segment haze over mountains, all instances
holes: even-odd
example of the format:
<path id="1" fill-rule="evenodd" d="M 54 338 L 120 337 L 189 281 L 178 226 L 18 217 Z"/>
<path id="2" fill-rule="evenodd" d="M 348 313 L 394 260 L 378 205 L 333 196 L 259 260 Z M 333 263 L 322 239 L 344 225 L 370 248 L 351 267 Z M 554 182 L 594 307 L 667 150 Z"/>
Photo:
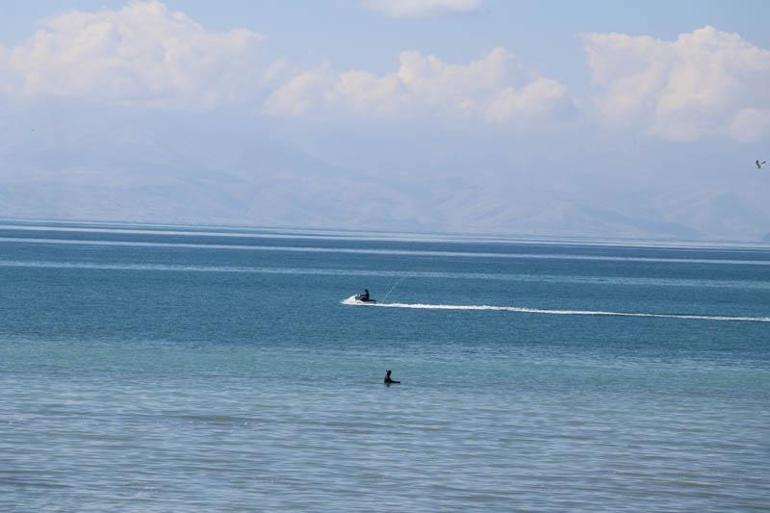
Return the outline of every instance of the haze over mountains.
<path id="1" fill-rule="evenodd" d="M 702 238 L 758 240 L 769 230 L 766 177 L 734 154 L 736 164 L 725 166 L 724 159 L 693 165 L 677 155 L 675 147 L 650 141 L 633 162 L 624 162 L 625 152 L 598 168 L 591 144 L 581 147 L 564 135 L 554 134 L 555 147 L 533 140 L 512 142 L 509 147 L 489 137 L 455 130 L 433 131 L 416 146 L 419 126 L 410 133 L 355 134 L 355 129 L 311 136 L 287 126 L 279 133 L 265 126 L 242 128 L 236 121 L 197 115 L 167 114 L 151 122 L 117 111 L 88 123 L 67 124 L 38 118 L 15 118 L 14 123 L 29 123 L 28 132 L 7 134 L 0 156 L 0 213 L 3 217 L 151 221 L 276 226 L 588 236 L 697 239 Z"/>

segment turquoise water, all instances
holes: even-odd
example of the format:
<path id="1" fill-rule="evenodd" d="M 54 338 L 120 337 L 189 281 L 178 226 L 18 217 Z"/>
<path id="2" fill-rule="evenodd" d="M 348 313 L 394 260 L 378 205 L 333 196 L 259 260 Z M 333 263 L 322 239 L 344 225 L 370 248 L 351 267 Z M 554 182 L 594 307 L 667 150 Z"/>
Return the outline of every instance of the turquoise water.
<path id="1" fill-rule="evenodd" d="M 479 511 L 614 512 L 769 511 L 770 496 L 770 250 L 750 247 L 655 245 L 414 237 L 404 240 L 381 234 L 60 224 L 47 226 L 15 223 L 0 227 L 0 511 L 65 511 L 199 512 L 221 511 Z M 346 305 L 346 298 L 366 287 L 384 303 L 378 306 Z M 381 382 L 387 367 L 402 384 L 386 388 Z"/>

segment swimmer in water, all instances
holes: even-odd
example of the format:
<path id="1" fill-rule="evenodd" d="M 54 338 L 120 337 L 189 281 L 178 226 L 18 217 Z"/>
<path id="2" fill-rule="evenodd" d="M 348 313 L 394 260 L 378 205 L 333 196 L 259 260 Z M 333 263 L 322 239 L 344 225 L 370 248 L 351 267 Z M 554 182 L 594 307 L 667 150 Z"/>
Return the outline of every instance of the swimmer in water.
<path id="1" fill-rule="evenodd" d="M 384 384 L 388 385 L 393 384 L 397 384 L 401 382 L 399 381 L 393 380 L 391 377 L 391 370 L 386 370 L 386 374 L 384 380 Z"/>

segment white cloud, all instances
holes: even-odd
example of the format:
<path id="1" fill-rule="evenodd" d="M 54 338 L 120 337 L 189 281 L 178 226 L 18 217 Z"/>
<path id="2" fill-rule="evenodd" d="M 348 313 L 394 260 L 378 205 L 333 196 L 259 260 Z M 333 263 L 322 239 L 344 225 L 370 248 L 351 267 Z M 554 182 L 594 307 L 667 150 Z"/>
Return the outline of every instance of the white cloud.
<path id="1" fill-rule="evenodd" d="M 597 104 L 601 118 L 612 125 L 639 126 L 651 135 L 670 140 L 694 140 L 710 136 L 728 137 L 741 141 L 752 141 L 770 133 L 770 51 L 753 46 L 738 35 L 719 31 L 711 26 L 679 35 L 675 41 L 669 42 L 646 36 L 635 37 L 623 34 L 585 34 L 583 40 L 594 82 L 599 88 Z"/>
<path id="2" fill-rule="evenodd" d="M 337 73 L 328 68 L 300 73 L 277 90 L 268 98 L 266 109 L 270 114 L 288 116 L 311 115 L 332 116 L 350 114 L 368 117 L 389 117 L 398 118 L 430 114 L 464 118 L 474 118 L 493 123 L 504 123 L 542 119 L 551 116 L 567 103 L 566 88 L 555 80 L 537 76 L 524 70 L 504 48 L 497 48 L 479 60 L 463 65 L 448 64 L 433 56 L 427 56 L 415 51 L 400 53 L 398 70 L 381 76 L 360 70 Z"/>
<path id="3" fill-rule="evenodd" d="M 737 141 L 746 142 L 751 142 L 759 139 L 765 134 L 770 133 L 770 108 L 762 109 L 747 108 L 738 110 L 728 128 L 730 136 Z"/>
<path id="4" fill-rule="evenodd" d="M 244 91 L 253 90 L 259 83 L 256 46 L 262 36 L 248 30 L 238 29 L 222 32 L 209 31 L 183 13 L 170 11 L 161 3 L 154 1 L 135 1 L 118 10 L 105 9 L 93 12 L 70 12 L 48 19 L 31 38 L 17 46 L 0 50 L 0 92 L 29 96 L 42 95 L 95 98 L 134 105 L 205 108 L 238 98 Z"/>
<path id="5" fill-rule="evenodd" d="M 12 89 L 12 78 L 8 61 L 8 51 L 0 44 L 0 95 L 6 95 L 10 93 Z"/>
<path id="6" fill-rule="evenodd" d="M 481 4 L 481 0 L 364 0 L 364 5 L 370 9 L 380 12 L 392 17 L 417 17 L 441 15 L 456 12 L 464 12 L 473 11 L 479 8 Z"/>

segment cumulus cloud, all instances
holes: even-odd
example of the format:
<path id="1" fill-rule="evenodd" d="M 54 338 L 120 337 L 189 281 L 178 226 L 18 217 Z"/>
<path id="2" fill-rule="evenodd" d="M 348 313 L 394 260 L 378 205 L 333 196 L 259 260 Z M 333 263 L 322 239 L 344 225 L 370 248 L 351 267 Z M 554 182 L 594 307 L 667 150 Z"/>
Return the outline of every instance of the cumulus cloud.
<path id="1" fill-rule="evenodd" d="M 441 15 L 456 12 L 466 12 L 475 10 L 479 8 L 481 4 L 481 0 L 364 0 L 364 5 L 372 10 L 380 12 L 392 17 L 417 17 Z"/>
<path id="2" fill-rule="evenodd" d="M 554 80 L 536 75 L 523 69 L 511 54 L 502 48 L 497 48 L 482 58 L 464 65 L 448 64 L 436 57 L 413 51 L 400 53 L 398 70 L 379 76 L 364 70 L 353 70 L 339 73 L 327 68 L 301 73 L 276 90 L 267 100 L 266 109 L 271 114 L 284 116 L 353 114 L 368 117 L 388 117 L 397 118 L 428 114 L 480 119 L 487 122 L 504 123 L 535 120 L 549 117 L 564 107 L 567 102 L 565 86 Z"/>
<path id="3" fill-rule="evenodd" d="M 690 141 L 710 136 L 727 137 L 741 141 L 753 141 L 770 134 L 770 51 L 754 46 L 736 34 L 722 32 L 709 26 L 682 35 L 672 42 L 645 36 L 632 36 L 614 33 L 607 34 L 595 33 L 582 36 L 594 82 L 598 88 L 597 104 L 601 118 L 612 125 L 638 126 L 650 134 L 664 139 Z"/>
<path id="4" fill-rule="evenodd" d="M 252 90 L 258 85 L 257 43 L 263 36 L 247 30 L 239 29 L 222 32 L 209 31 L 183 13 L 170 11 L 162 3 L 155 1 L 133 1 L 120 10 L 105 9 L 93 12 L 70 12 L 49 18 L 31 38 L 17 46 L 0 50 L 0 92 L 25 96 L 52 96 L 96 98 L 134 105 L 173 107 L 208 108 L 239 97 L 245 91 Z"/>

